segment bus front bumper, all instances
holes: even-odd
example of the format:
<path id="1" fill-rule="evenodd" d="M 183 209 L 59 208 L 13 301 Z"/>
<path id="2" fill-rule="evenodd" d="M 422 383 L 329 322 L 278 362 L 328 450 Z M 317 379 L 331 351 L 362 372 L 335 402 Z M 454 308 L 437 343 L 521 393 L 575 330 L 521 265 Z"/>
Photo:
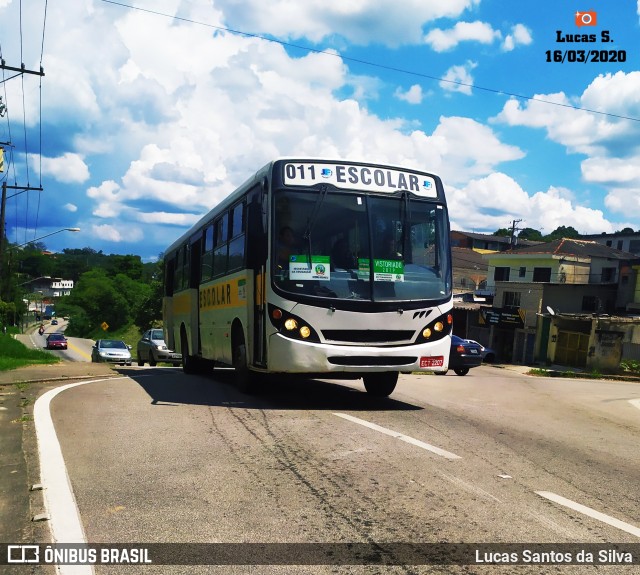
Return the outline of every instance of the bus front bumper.
<path id="1" fill-rule="evenodd" d="M 348 346 L 299 341 L 286 338 L 279 334 L 273 334 L 270 339 L 268 367 L 270 372 L 291 373 L 361 373 L 387 371 L 409 372 L 416 371 L 438 372 L 447 370 L 450 345 L 450 339 L 446 337 L 439 341 L 426 344 L 393 347 L 371 346 Z"/>

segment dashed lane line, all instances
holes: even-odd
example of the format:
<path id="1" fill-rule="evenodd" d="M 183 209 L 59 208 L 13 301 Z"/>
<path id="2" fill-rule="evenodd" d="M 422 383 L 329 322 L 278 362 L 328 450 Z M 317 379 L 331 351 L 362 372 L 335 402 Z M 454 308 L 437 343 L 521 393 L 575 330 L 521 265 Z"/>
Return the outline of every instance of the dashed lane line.
<path id="1" fill-rule="evenodd" d="M 334 413 L 334 415 L 387 435 L 421 448 L 451 460 L 461 459 L 461 457 L 453 453 L 403 434 L 364 420 L 342 413 Z"/>
<path id="2" fill-rule="evenodd" d="M 640 528 L 627 523 L 573 501 L 551 492 L 545 491 L 535 491 L 536 494 L 551 501 L 600 521 L 621 530 L 640 538 Z"/>

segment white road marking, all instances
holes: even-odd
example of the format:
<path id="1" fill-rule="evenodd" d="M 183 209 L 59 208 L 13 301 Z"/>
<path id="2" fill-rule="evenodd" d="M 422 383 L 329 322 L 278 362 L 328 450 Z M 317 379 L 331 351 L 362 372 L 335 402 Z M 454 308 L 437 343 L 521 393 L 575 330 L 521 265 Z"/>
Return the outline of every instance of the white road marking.
<path id="1" fill-rule="evenodd" d="M 41 396 L 34 405 L 34 420 L 37 439 L 41 473 L 41 483 L 45 486 L 44 495 L 45 508 L 50 518 L 49 524 L 54 543 L 87 543 L 85 533 L 60 446 L 50 412 L 50 404 L 53 398 L 63 391 L 80 385 L 127 378 L 121 377 L 77 382 L 52 389 Z M 94 570 L 92 565 L 59 565 L 56 572 L 62 575 L 92 575 Z"/>
<path id="2" fill-rule="evenodd" d="M 342 413 L 333 413 L 337 416 L 395 438 L 424 449 L 451 460 L 457 459 L 461 459 L 461 457 L 455 454 L 411 437 L 364 420 Z"/>
<path id="3" fill-rule="evenodd" d="M 553 493 L 545 491 L 534 492 L 542 497 L 578 512 L 598 520 L 640 538 L 640 528 L 634 526 L 610 516 Z"/>
<path id="4" fill-rule="evenodd" d="M 635 407 L 639 409 L 640 409 L 640 399 L 635 399 L 633 400 L 629 400 L 629 403 Z"/>

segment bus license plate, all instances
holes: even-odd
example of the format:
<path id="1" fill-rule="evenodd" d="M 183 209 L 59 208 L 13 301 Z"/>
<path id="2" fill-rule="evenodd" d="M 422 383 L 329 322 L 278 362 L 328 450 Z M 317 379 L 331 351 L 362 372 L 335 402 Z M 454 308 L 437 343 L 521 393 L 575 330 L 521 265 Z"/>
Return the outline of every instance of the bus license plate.
<path id="1" fill-rule="evenodd" d="M 420 368 L 437 367 L 442 367 L 444 364 L 444 356 L 433 356 L 429 357 L 420 357 Z"/>

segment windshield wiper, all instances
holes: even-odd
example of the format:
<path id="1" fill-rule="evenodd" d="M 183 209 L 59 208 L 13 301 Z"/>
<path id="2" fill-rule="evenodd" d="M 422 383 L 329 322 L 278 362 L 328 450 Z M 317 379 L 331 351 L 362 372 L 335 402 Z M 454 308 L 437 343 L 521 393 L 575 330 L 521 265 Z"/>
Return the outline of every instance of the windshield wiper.
<path id="1" fill-rule="evenodd" d="M 311 214 L 308 220 L 306 228 L 303 234 L 303 238 L 307 244 L 308 256 L 309 258 L 308 263 L 310 267 L 312 263 L 311 258 L 312 253 L 311 242 L 311 232 L 315 224 L 322 205 L 328 192 L 328 186 L 324 184 L 320 186 L 319 194 Z"/>

